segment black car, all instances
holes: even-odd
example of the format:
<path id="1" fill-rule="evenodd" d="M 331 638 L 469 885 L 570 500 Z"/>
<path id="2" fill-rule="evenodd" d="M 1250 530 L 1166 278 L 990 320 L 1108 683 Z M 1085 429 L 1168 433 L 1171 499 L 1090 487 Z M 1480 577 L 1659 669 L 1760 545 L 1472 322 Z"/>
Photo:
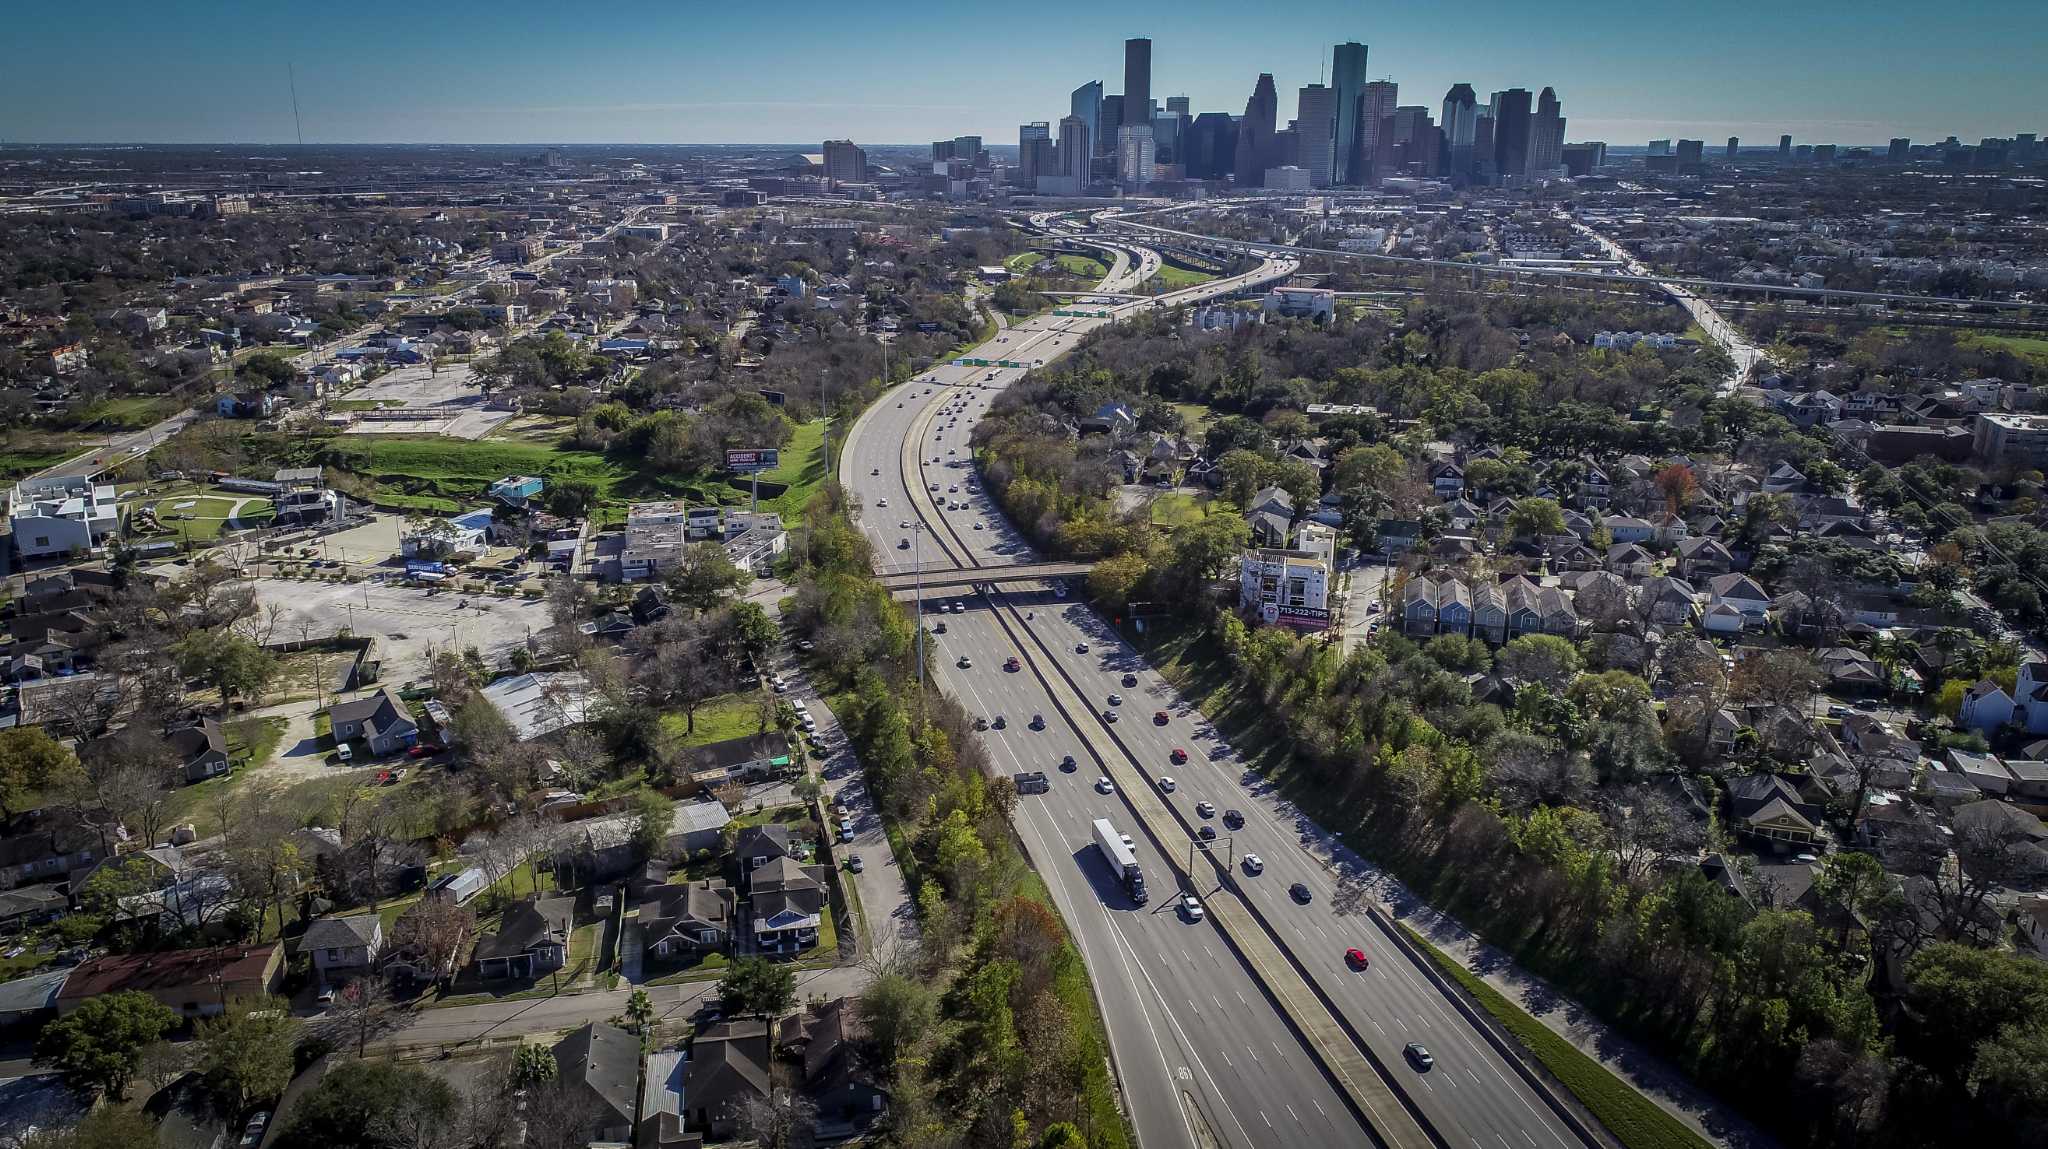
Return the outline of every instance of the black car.
<path id="1" fill-rule="evenodd" d="M 1233 809 L 1227 809 L 1222 817 L 1226 826 L 1233 830 L 1241 828 L 1244 823 L 1244 818 L 1240 811 Z"/>
<path id="2" fill-rule="evenodd" d="M 1041 714 L 1034 714 L 1029 725 L 1032 730 L 1043 730 L 1045 727 L 1045 720 Z"/>
<path id="3" fill-rule="evenodd" d="M 1204 841 L 1213 840 L 1217 837 L 1216 829 L 1211 825 L 1204 824 L 1199 828 L 1199 835 Z"/>
<path id="4" fill-rule="evenodd" d="M 1289 892 L 1295 901 L 1302 904 L 1308 904 L 1312 899 L 1312 893 L 1305 883 L 1297 882 L 1290 886 Z"/>
<path id="5" fill-rule="evenodd" d="M 1420 1071 L 1427 1071 L 1433 1067 L 1434 1061 L 1430 1052 L 1418 1042 L 1408 1042 L 1404 1048 L 1404 1052 L 1409 1061 Z"/>
<path id="6" fill-rule="evenodd" d="M 1006 718 L 999 714 L 993 719 L 993 725 L 995 729 L 1006 729 Z"/>
<path id="7" fill-rule="evenodd" d="M 1065 755 L 1062 760 L 1059 767 L 1062 772 L 1074 772 L 1077 768 L 1077 763 L 1075 758 L 1071 755 Z"/>
<path id="8" fill-rule="evenodd" d="M 1126 673 L 1122 678 L 1121 682 L 1124 687 L 1134 687 L 1138 685 L 1138 679 L 1136 675 L 1131 673 Z"/>

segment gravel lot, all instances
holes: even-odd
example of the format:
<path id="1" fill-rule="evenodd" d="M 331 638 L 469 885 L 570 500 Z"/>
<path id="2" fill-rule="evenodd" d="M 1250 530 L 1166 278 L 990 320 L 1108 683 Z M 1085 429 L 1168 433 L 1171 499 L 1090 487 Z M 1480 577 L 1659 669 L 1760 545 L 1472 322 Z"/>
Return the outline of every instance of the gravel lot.
<path id="1" fill-rule="evenodd" d="M 375 634 L 382 638 L 383 681 L 394 685 L 425 676 L 431 648 L 475 646 L 493 664 L 551 624 L 544 601 L 484 596 L 393 585 L 329 583 L 264 578 L 252 580 L 264 609 L 276 602 L 283 610 L 274 639 L 298 638 L 303 623 L 309 638 L 328 636 L 348 627 L 357 635 Z"/>

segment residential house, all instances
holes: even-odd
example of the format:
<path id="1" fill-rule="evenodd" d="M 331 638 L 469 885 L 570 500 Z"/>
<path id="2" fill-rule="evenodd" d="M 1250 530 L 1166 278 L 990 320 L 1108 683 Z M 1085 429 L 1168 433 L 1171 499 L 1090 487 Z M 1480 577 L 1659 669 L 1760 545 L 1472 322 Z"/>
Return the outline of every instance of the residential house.
<path id="1" fill-rule="evenodd" d="M 1947 769 L 1965 779 L 1983 796 L 1990 798 L 2004 798 L 2010 791 L 2014 777 L 1996 755 L 1976 753 L 1952 747 L 1947 754 Z"/>
<path id="2" fill-rule="evenodd" d="M 1719 539 L 1705 536 L 1691 536 L 1678 541 L 1676 572 L 1688 579 L 1709 578 L 1729 573 L 1733 566 L 1733 555 Z"/>
<path id="3" fill-rule="evenodd" d="M 747 876 L 751 931 L 754 948 L 764 952 L 789 952 L 817 945 L 824 913 L 828 912 L 828 893 L 819 875 L 822 867 L 803 867 L 790 857 L 777 857 L 750 870 Z"/>
<path id="4" fill-rule="evenodd" d="M 737 1133 L 736 1112 L 749 1101 L 770 1096 L 773 1047 L 769 1026 L 765 1020 L 751 1019 L 714 1024 L 692 1039 L 682 1091 L 683 1128 L 711 1140 L 723 1140 Z"/>
<path id="5" fill-rule="evenodd" d="M 1436 585 L 1430 578 L 1418 575 L 1409 579 L 1402 590 L 1402 631 L 1410 635 L 1431 635 L 1436 634 L 1439 620 Z"/>
<path id="6" fill-rule="evenodd" d="M 640 906 L 638 918 L 644 951 L 670 959 L 682 954 L 722 950 L 730 943 L 735 913 L 735 894 L 722 879 L 709 879 L 679 884 L 662 884 L 648 889 Z"/>
<path id="7" fill-rule="evenodd" d="M 1470 633 L 1472 624 L 1472 597 L 1469 587 L 1461 580 L 1449 578 L 1437 584 L 1437 633 L 1465 635 Z"/>
<path id="8" fill-rule="evenodd" d="M 1446 461 L 1431 469 L 1429 473 L 1429 479 L 1433 490 L 1437 497 L 1444 500 L 1458 499 L 1464 494 L 1466 483 L 1464 471 L 1456 462 Z"/>
<path id="9" fill-rule="evenodd" d="M 258 999 L 279 991 L 284 971 L 284 945 L 280 942 L 259 945 L 235 945 L 105 956 L 87 961 L 74 969 L 56 999 L 59 1016 L 71 1013 L 89 999 L 111 993 L 130 991 L 145 993 L 188 1019 L 222 1014 L 230 1001 Z"/>
<path id="10" fill-rule="evenodd" d="M 1639 607 L 1651 623 L 1666 628 L 1688 625 L 1699 611 L 1699 596 L 1690 583 L 1683 579 L 1668 576 L 1649 579 L 1641 587 L 1638 599 Z"/>
<path id="11" fill-rule="evenodd" d="M 1714 577 L 1708 581 L 1709 607 L 1726 605 L 1741 614 L 1745 626 L 1762 627 L 1768 624 L 1772 598 L 1755 580 L 1744 574 L 1731 573 Z"/>
<path id="12" fill-rule="evenodd" d="M 52 808 L 32 810 L 9 819 L 0 835 L 0 889 L 62 878 L 99 860 L 103 846 L 99 832 L 83 823 L 73 811 Z"/>
<path id="13" fill-rule="evenodd" d="M 2011 696 L 1997 683 L 1988 678 L 1975 683 L 1964 695 L 1958 717 L 1960 725 L 1989 735 L 2012 721 L 2015 711 L 2015 704 Z"/>
<path id="14" fill-rule="evenodd" d="M 574 897 L 548 898 L 528 898 L 509 907 L 502 916 L 498 932 L 482 935 L 477 944 L 473 958 L 482 979 L 534 978 L 566 965 L 569 939 L 574 927 Z"/>
<path id="15" fill-rule="evenodd" d="M 557 1082 L 590 1098 L 593 1123 L 585 1133 L 589 1142 L 631 1142 L 638 1112 L 642 1045 L 640 1038 L 624 1029 L 603 1022 L 590 1022 L 564 1036 L 552 1048 L 557 1067 Z"/>
<path id="16" fill-rule="evenodd" d="M 224 774 L 230 769 L 230 761 L 226 739 L 218 720 L 209 717 L 189 725 L 170 730 L 165 736 L 172 750 L 180 759 L 184 776 L 188 782 L 197 782 Z"/>
<path id="17" fill-rule="evenodd" d="M 2021 664 L 2016 680 L 2015 703 L 2021 712 L 2021 721 L 2029 734 L 2048 734 L 2048 662 L 2030 659 Z"/>
<path id="18" fill-rule="evenodd" d="M 2014 802 L 2038 808 L 2048 806 L 2048 761 L 2030 757 L 2026 759 L 2007 759 L 2004 765 L 2013 778 L 2008 794 Z"/>
<path id="19" fill-rule="evenodd" d="M 1645 578 L 1651 575 L 1657 556 L 1638 543 L 1618 543 L 1608 551 L 1606 562 L 1607 570 L 1631 578 Z"/>
<path id="20" fill-rule="evenodd" d="M 816 1107 L 815 1139 L 820 1142 L 842 1139 L 862 1131 L 887 1110 L 888 1096 L 856 1052 L 865 1037 L 855 1006 L 844 997 L 809 1004 L 800 1012 L 778 1019 L 776 1048 L 797 1063 L 797 1087 Z"/>
<path id="21" fill-rule="evenodd" d="M 1410 551 L 1420 542 L 1423 532 L 1422 523 L 1412 520 L 1380 519 L 1376 527 L 1376 539 L 1381 552 L 1389 556 L 1396 556 Z"/>
<path id="22" fill-rule="evenodd" d="M 1824 672 L 1828 675 L 1830 688 L 1844 692 L 1880 692 L 1886 687 L 1881 666 L 1862 652 L 1853 648 L 1837 646 L 1821 651 L 1818 660 Z"/>
<path id="23" fill-rule="evenodd" d="M 682 768 L 690 779 L 708 789 L 725 781 L 765 779 L 787 774 L 795 764 L 787 739 L 778 732 L 740 737 L 688 748 Z"/>
<path id="24" fill-rule="evenodd" d="M 265 391 L 224 394 L 218 396 L 216 404 L 217 412 L 221 418 L 267 418 L 275 412 L 282 401 Z"/>
<path id="25" fill-rule="evenodd" d="M 1654 540 L 1657 534 L 1657 527 L 1645 519 L 1626 515 L 1608 515 L 1601 520 L 1601 526 L 1608 531 L 1615 544 L 1645 543 Z"/>
<path id="26" fill-rule="evenodd" d="M 790 831 L 786 824 L 772 822 L 743 828 L 735 839 L 732 855 L 737 861 L 742 874 L 746 874 L 776 860 L 794 857 Z"/>
<path id="27" fill-rule="evenodd" d="M 387 686 L 370 695 L 330 707 L 328 712 L 332 736 L 337 743 L 360 740 L 365 743 L 373 757 L 396 753 L 417 741 L 418 728 L 404 703 Z"/>
<path id="28" fill-rule="evenodd" d="M 0 891 L 0 934 L 11 935 L 64 915 L 69 910 L 70 898 L 55 885 L 40 885 Z"/>
<path id="29" fill-rule="evenodd" d="M 374 912 L 340 917 L 321 918 L 310 924 L 299 941 L 298 952 L 311 955 L 312 966 L 323 984 L 332 984 L 340 980 L 363 975 L 373 969 L 384 947 L 385 937 L 380 916 Z"/>
<path id="30" fill-rule="evenodd" d="M 1819 841 L 1822 816 L 1818 808 L 1805 801 L 1797 787 L 1785 777 L 1777 774 L 1757 774 L 1732 779 L 1728 787 L 1732 821 L 1738 833 L 1762 840 L 1781 850 L 1791 847 L 1810 847 Z"/>

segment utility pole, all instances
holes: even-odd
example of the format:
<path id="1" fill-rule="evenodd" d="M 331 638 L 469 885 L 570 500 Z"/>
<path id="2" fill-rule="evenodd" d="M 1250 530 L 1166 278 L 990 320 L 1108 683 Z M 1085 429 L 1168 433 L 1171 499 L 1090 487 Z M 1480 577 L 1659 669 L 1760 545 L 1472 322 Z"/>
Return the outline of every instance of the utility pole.
<path id="1" fill-rule="evenodd" d="M 918 697 L 921 725 L 924 719 L 926 662 L 925 653 L 925 634 L 922 618 L 922 579 L 921 540 L 925 524 L 920 520 L 913 524 L 914 555 L 913 559 L 915 592 L 916 640 L 916 659 L 918 667 Z"/>

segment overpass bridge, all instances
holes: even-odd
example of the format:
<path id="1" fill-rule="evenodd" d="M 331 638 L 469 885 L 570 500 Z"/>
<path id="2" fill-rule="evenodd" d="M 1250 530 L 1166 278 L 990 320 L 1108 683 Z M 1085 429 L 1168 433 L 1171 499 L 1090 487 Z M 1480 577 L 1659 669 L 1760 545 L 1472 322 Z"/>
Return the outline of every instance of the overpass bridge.
<path id="1" fill-rule="evenodd" d="M 892 592 L 913 590 L 921 583 L 925 590 L 956 588 L 977 584 L 1002 584 L 1038 581 L 1084 576 L 1092 569 L 1092 564 L 1077 562 L 1040 562 L 977 568 L 927 568 L 919 572 L 894 572 L 881 576 L 879 581 Z"/>

